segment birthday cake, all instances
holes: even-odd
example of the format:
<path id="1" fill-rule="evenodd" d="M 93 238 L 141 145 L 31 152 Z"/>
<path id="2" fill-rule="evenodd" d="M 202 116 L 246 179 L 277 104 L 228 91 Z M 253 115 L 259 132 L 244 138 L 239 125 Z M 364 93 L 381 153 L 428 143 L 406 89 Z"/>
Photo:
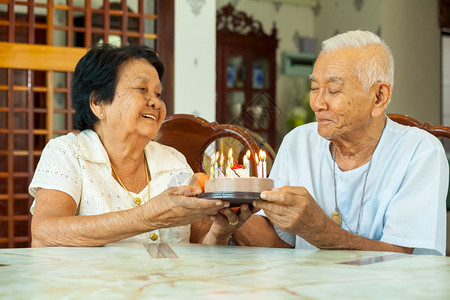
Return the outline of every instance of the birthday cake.
<path id="1" fill-rule="evenodd" d="M 274 183 L 272 179 L 267 178 L 266 165 L 265 160 L 266 156 L 264 151 L 261 151 L 259 156 L 255 154 L 256 172 L 257 177 L 251 177 L 250 173 L 250 150 L 243 156 L 243 164 L 239 165 L 237 161 L 233 160 L 232 149 L 229 149 L 228 158 L 226 164 L 224 164 L 224 157 L 217 152 L 211 156 L 210 173 L 211 178 L 205 181 L 205 192 L 197 197 L 216 199 L 222 199 L 230 201 L 231 206 L 239 205 L 244 203 L 251 204 L 252 201 L 260 199 L 259 194 L 265 190 L 270 190 L 274 187 Z"/>
<path id="2" fill-rule="evenodd" d="M 267 178 L 247 177 L 229 178 L 223 177 L 225 178 L 214 178 L 208 179 L 205 183 L 205 193 L 230 192 L 239 192 L 256 193 L 260 193 L 265 190 L 270 190 L 274 187 L 274 183 L 272 179 Z"/>

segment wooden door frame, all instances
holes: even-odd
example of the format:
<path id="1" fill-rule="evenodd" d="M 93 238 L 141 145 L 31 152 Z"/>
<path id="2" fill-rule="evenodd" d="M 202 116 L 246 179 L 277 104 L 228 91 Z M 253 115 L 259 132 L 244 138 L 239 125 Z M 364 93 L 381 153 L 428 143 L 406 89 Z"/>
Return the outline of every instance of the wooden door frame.
<path id="1" fill-rule="evenodd" d="M 165 69 L 164 75 L 162 79 L 163 91 L 163 98 L 166 105 L 167 115 L 170 115 L 174 113 L 174 13 L 175 9 L 174 4 L 174 0 L 159 0 L 158 4 L 156 8 L 156 13 L 158 17 L 158 21 L 156 31 L 158 37 L 156 41 L 156 48 L 164 65 Z"/>

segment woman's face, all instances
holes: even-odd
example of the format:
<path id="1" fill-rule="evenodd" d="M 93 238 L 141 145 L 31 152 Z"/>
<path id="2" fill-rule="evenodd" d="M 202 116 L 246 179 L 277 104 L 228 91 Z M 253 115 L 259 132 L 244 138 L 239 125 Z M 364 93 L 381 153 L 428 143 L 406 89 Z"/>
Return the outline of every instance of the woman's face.
<path id="1" fill-rule="evenodd" d="M 110 133 L 126 139 L 137 136 L 149 139 L 153 139 L 157 134 L 160 127 L 166 115 L 166 109 L 165 104 L 161 98 L 162 88 L 156 69 L 144 59 L 135 59 L 126 63 L 121 68 L 118 75 L 118 80 L 114 97 L 112 104 L 104 106 L 104 113 L 105 117 L 104 122 L 105 128 Z"/>

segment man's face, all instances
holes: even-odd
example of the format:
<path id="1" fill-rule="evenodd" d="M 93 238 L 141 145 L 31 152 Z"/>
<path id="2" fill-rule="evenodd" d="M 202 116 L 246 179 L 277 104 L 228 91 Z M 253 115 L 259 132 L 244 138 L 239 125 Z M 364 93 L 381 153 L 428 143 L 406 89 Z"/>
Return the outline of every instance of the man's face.
<path id="1" fill-rule="evenodd" d="M 369 125 L 373 103 L 372 99 L 373 93 L 363 91 L 362 85 L 356 75 L 356 66 L 355 62 L 358 58 L 358 50 L 341 50 L 328 53 L 322 53 L 315 63 L 311 79 L 310 106 L 315 113 L 318 124 L 318 131 L 319 135 L 327 139 L 334 140 L 354 138 L 360 133 L 364 131 L 364 127 Z"/>

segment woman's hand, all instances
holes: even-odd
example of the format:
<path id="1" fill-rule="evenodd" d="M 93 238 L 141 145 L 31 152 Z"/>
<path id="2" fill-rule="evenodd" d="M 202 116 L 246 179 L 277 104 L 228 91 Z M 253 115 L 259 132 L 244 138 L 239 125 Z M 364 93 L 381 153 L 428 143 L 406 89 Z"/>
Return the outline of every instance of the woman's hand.
<path id="1" fill-rule="evenodd" d="M 54 190 L 39 189 L 36 195 L 36 204 L 32 221 L 32 247 L 57 246 L 99 246 L 115 242 L 139 234 L 157 229 L 190 224 L 200 218 L 217 214 L 220 209 L 229 206 L 228 202 L 218 200 L 216 201 L 192 197 L 201 192 L 201 190 L 186 186 L 168 189 L 142 206 L 120 211 L 111 212 L 98 215 L 75 216 L 77 207 L 75 202 L 68 194 Z"/>
<path id="2" fill-rule="evenodd" d="M 247 204 L 243 204 L 238 208 L 226 208 L 218 210 L 220 213 L 214 216 L 210 216 L 209 218 L 212 222 L 210 227 L 206 234 L 201 238 L 195 241 L 205 244 L 227 244 L 232 234 L 237 230 L 249 219 L 251 215 L 259 210 L 258 208 L 251 207 Z M 191 230 L 196 230 L 196 226 L 193 226 Z M 194 236 L 198 236 L 198 233 L 194 233 Z M 202 226 L 203 228 L 206 226 Z"/>
<path id="3" fill-rule="evenodd" d="M 196 198 L 195 195 L 200 194 L 203 190 L 189 186 L 181 186 L 179 187 L 171 187 L 169 188 L 159 195 L 153 198 L 142 207 L 144 210 L 143 216 L 144 220 L 147 224 L 151 224 L 151 228 L 165 228 L 190 224 L 198 219 L 208 216 L 213 216 L 218 214 L 219 210 L 229 206 L 229 202 L 218 200 L 211 200 L 199 198 Z"/>

